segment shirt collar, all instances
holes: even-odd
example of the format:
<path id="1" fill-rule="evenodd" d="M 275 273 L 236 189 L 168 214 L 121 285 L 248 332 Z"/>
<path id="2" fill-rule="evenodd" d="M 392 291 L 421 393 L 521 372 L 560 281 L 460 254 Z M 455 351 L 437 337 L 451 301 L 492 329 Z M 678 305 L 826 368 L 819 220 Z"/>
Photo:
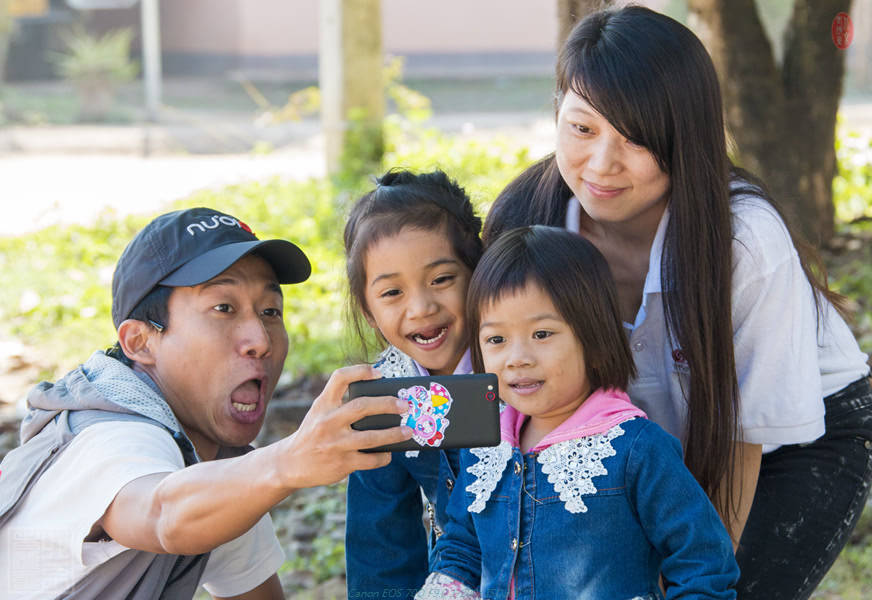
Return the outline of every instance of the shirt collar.
<path id="1" fill-rule="evenodd" d="M 661 264 L 667 226 L 668 224 L 670 212 L 669 206 L 667 205 L 659 222 L 652 245 L 649 257 L 649 266 L 643 291 L 644 296 L 650 293 L 658 293 L 662 292 L 661 278 Z"/>
<path id="2" fill-rule="evenodd" d="M 468 348 L 461 358 L 452 374 L 469 374 L 473 371 L 472 367 L 470 350 Z M 431 376 L 428 370 L 413 359 L 411 360 L 417 369 L 420 376 Z"/>
<path id="3" fill-rule="evenodd" d="M 568 419 L 548 434 L 528 452 L 538 452 L 556 443 L 602 433 L 623 422 L 635 417 L 647 418 L 644 412 L 633 405 L 625 392 L 614 389 L 604 389 L 600 388 L 591 394 Z M 520 447 L 520 430 L 528 417 L 507 404 L 500 417 L 502 439 L 515 447 Z"/>

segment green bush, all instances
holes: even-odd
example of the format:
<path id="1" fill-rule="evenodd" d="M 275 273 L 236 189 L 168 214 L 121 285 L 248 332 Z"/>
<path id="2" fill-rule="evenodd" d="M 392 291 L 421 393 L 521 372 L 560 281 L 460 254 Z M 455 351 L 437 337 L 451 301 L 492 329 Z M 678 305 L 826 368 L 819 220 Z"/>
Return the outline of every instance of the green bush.
<path id="1" fill-rule="evenodd" d="M 83 361 L 93 350 L 113 344 L 110 283 L 115 262 L 126 244 L 147 221 L 147 217 L 115 218 L 108 212 L 92 226 L 56 226 L 22 236 L 0 239 L 0 266 L 11 284 L 0 288 L 0 319 L 13 335 L 40 349 L 47 361 L 63 370 Z M 339 343 L 342 339 L 341 313 L 341 250 L 337 234 L 342 217 L 333 209 L 333 188 L 323 181 L 294 182 L 274 180 L 233 186 L 218 191 L 202 191 L 176 203 L 173 208 L 207 206 L 241 217 L 261 238 L 285 237 L 293 240 L 303 248 L 313 265 L 313 276 L 304 284 L 286 287 L 286 319 L 292 352 L 287 365 L 293 374 L 328 371 L 343 361 Z"/>
<path id="2" fill-rule="evenodd" d="M 88 34 L 83 28 L 75 28 L 63 36 L 67 48 L 66 52 L 53 52 L 48 56 L 55 64 L 59 75 L 75 84 L 92 84 L 96 82 L 117 84 L 132 81 L 138 73 L 138 65 L 130 59 L 130 49 L 134 31 L 128 27 L 108 32 L 100 37 Z"/>
<path id="3" fill-rule="evenodd" d="M 854 313 L 851 325 L 862 350 L 872 356 L 872 133 L 860 134 L 856 132 L 845 132 L 837 138 L 836 147 L 838 166 L 838 174 L 833 183 L 834 204 L 839 233 L 847 239 L 846 246 L 851 252 L 847 260 L 842 256 L 835 256 L 830 267 L 831 287 L 850 299 Z"/>
<path id="4" fill-rule="evenodd" d="M 114 264 L 126 244 L 151 217 L 139 216 L 120 218 L 110 210 L 91 225 L 53 226 L 33 233 L 0 239 L 0 264 L 6 284 L 0 288 L 0 323 L 10 334 L 39 349 L 56 376 L 84 360 L 92 351 L 114 344 L 110 287 Z M 308 282 L 285 287 L 285 318 L 291 344 L 286 368 L 292 375 L 326 373 L 348 361 L 356 346 L 345 329 L 343 315 L 345 293 L 344 262 L 341 236 L 347 211 L 355 198 L 372 186 L 371 180 L 335 181 L 289 181 L 276 178 L 267 181 L 241 184 L 215 190 L 200 191 L 173 204 L 173 209 L 205 205 L 240 217 L 262 238 L 284 237 L 300 245 L 312 261 L 313 273 Z M 388 123 L 391 145 L 382 170 L 395 165 L 420 171 L 441 167 L 465 186 L 483 214 L 497 191 L 528 163 L 527 152 L 504 141 L 488 144 L 461 141 L 432 130 L 410 129 L 397 122 Z"/>
<path id="5" fill-rule="evenodd" d="M 847 132 L 837 137 L 835 147 L 837 156 L 838 174 L 833 183 L 833 194 L 837 221 L 845 223 L 864 218 L 872 218 L 872 134 L 861 135 L 857 132 Z"/>
<path id="6" fill-rule="evenodd" d="M 134 80 L 139 70 L 138 64 L 130 59 L 130 49 L 134 30 L 127 28 L 110 31 L 99 37 L 89 34 L 81 27 L 75 27 L 63 36 L 67 48 L 65 52 L 50 52 L 48 58 L 54 63 L 58 74 L 73 85 L 79 97 L 79 117 L 84 120 L 103 120 L 107 118 L 114 103 L 118 86 Z"/>
<path id="7" fill-rule="evenodd" d="M 65 369 L 86 358 L 95 348 L 107 346 L 114 341 L 111 314 L 110 284 L 114 263 L 129 239 L 146 221 L 141 218 L 116 219 L 108 211 L 92 225 L 54 226 L 22 236 L 0 238 L 0 269 L 4 274 L 5 285 L 0 286 L 0 320 L 6 332 L 39 349 L 44 362 L 52 367 Z"/>

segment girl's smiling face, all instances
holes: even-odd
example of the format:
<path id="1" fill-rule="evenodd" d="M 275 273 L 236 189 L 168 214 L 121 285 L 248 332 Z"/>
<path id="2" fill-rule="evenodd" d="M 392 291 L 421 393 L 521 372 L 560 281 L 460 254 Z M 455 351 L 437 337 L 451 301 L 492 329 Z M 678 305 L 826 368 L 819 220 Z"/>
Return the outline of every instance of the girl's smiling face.
<path id="1" fill-rule="evenodd" d="M 364 262 L 366 277 L 364 296 L 368 323 L 379 330 L 388 342 L 412 358 L 434 375 L 452 374 L 467 347 L 467 341 L 464 307 L 471 272 L 455 255 L 450 241 L 443 227 L 432 230 L 404 227 L 398 234 L 380 239 L 368 248 Z"/>
<path id="2" fill-rule="evenodd" d="M 482 308 L 478 338 L 485 369 L 498 375 L 501 399 L 522 413 L 530 416 L 529 427 L 541 432 L 551 431 L 571 416 L 590 394 L 583 349 L 572 328 L 557 310 L 548 294 L 538 285 L 528 281 L 524 287 L 500 297 Z"/>

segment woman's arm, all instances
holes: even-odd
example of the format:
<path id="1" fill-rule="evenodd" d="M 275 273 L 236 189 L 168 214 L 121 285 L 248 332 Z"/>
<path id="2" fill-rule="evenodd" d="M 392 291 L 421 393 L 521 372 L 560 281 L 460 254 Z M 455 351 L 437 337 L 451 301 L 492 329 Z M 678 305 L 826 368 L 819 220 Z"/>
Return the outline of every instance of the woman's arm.
<path id="1" fill-rule="evenodd" d="M 732 502 L 728 505 L 732 507 L 731 517 L 725 525 L 732 538 L 733 550 L 737 549 L 744 528 L 752 506 L 760 470 L 762 454 L 762 446 L 758 444 L 736 443 L 733 458 Z M 730 486 L 725 486 L 720 489 L 730 489 Z"/>

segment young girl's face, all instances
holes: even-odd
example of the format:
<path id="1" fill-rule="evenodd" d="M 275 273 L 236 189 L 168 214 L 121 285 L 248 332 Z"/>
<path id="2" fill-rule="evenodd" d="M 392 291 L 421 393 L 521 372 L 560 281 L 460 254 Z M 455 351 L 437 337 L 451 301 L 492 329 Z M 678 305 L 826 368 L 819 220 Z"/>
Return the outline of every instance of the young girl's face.
<path id="1" fill-rule="evenodd" d="M 570 326 L 559 313 L 548 294 L 536 284 L 530 282 L 513 294 L 504 296 L 482 308 L 478 339 L 486 371 L 498 374 L 501 399 L 522 413 L 530 416 L 537 429 L 551 431 L 572 415 L 590 393 L 581 343 Z"/>
<path id="2" fill-rule="evenodd" d="M 370 324 L 378 329 L 388 342 L 415 360 L 434 375 L 452 374 L 467 347 L 464 307 L 471 272 L 454 253 L 451 243 L 443 228 L 428 230 L 406 227 L 394 236 L 383 238 L 371 246 L 366 253 L 364 262 L 366 277 L 364 294 Z"/>

